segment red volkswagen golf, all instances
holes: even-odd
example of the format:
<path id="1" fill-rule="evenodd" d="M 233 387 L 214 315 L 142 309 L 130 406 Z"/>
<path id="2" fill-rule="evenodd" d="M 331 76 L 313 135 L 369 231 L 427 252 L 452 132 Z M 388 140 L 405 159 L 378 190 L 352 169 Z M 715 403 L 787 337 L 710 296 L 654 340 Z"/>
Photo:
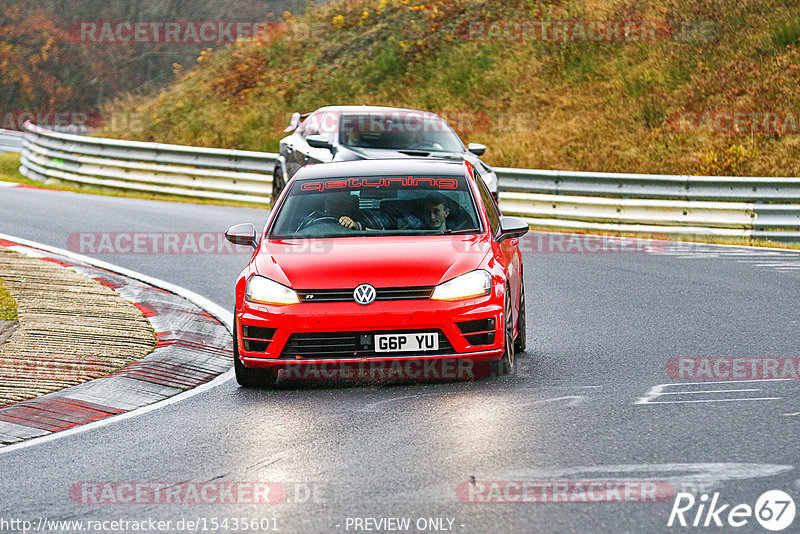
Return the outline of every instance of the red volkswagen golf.
<path id="1" fill-rule="evenodd" d="M 276 203 L 263 233 L 258 237 L 252 224 L 237 225 L 225 232 L 229 242 L 254 246 L 255 252 L 236 283 L 234 358 L 237 381 L 243 386 L 271 386 L 280 378 L 456 378 L 508 373 L 514 369 L 515 353 L 525 349 L 525 299 L 518 239 L 529 230 L 525 220 L 503 216 L 477 169 L 467 161 L 400 160 L 355 161 L 306 166 L 297 173 Z"/>

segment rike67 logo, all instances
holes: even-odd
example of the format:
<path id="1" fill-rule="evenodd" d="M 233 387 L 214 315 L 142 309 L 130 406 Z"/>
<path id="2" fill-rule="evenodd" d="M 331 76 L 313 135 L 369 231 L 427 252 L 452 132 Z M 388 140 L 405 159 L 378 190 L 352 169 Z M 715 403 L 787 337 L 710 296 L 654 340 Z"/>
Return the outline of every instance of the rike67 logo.
<path id="1" fill-rule="evenodd" d="M 681 492 L 677 494 L 667 525 L 671 527 L 675 526 L 686 527 L 730 527 L 737 528 L 747 525 L 754 518 L 763 528 L 773 532 L 782 531 L 791 526 L 795 518 L 796 512 L 795 503 L 791 496 L 781 490 L 771 490 L 762 494 L 757 500 L 753 508 L 748 504 L 733 505 L 719 502 L 719 493 L 714 493 L 709 502 L 709 495 L 703 494 L 697 499 L 693 494 Z"/>

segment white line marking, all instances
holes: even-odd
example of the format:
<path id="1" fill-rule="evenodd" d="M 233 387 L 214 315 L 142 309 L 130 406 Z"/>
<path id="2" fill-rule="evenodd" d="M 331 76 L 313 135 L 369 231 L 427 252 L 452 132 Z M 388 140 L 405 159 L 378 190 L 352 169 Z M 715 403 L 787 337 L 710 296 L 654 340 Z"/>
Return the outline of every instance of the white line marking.
<path id="1" fill-rule="evenodd" d="M 750 463 L 673 463 L 669 464 L 636 464 L 525 468 L 508 472 L 491 473 L 493 480 L 553 480 L 576 479 L 627 480 L 662 480 L 671 484 L 676 488 L 680 488 L 683 483 L 688 483 L 703 487 L 715 486 L 721 482 L 775 476 L 792 471 L 796 468 L 792 465 L 758 464 Z"/>
<path id="2" fill-rule="evenodd" d="M 731 380 L 715 381 L 693 382 L 662 384 L 660 385 L 667 387 L 671 386 L 694 385 L 717 384 L 731 384 L 750 383 L 773 382 L 787 382 L 795 379 L 750 379 L 748 380 Z"/>
<path id="3" fill-rule="evenodd" d="M 790 255 L 783 252 L 771 252 L 767 251 L 761 252 L 757 252 L 741 251 L 743 252 L 735 251 L 728 251 L 724 252 L 720 252 L 718 253 L 727 257 L 751 257 L 774 256 L 788 256 Z"/>
<path id="4" fill-rule="evenodd" d="M 565 396 L 555 398 L 541 399 L 523 403 L 518 406 L 526 406 L 530 405 L 547 403 L 562 400 L 573 399 L 567 403 L 567 406 L 574 406 L 580 403 L 587 398 L 584 396 Z"/>
<path id="5" fill-rule="evenodd" d="M 369 404 L 357 410 L 363 412 L 376 412 L 375 408 L 384 404 L 385 404 L 402 400 L 418 398 L 433 396 L 440 396 L 440 393 L 429 393 L 427 394 L 407 395 L 379 401 Z"/>
<path id="6" fill-rule="evenodd" d="M 649 401 L 639 404 L 665 404 L 688 403 L 700 403 L 723 402 L 757 401 L 774 400 L 780 400 L 780 397 L 769 397 L 765 398 L 748 398 L 726 399 L 703 399 L 693 400 L 671 401 Z"/>
<path id="7" fill-rule="evenodd" d="M 796 416 L 800 415 L 800 412 L 795 412 L 797 413 L 792 413 L 784 414 L 782 415 L 789 416 Z"/>
<path id="8" fill-rule="evenodd" d="M 687 391 L 669 392 L 661 393 L 661 395 L 674 395 L 697 394 L 709 394 L 714 393 L 737 392 L 749 392 L 760 391 L 760 389 L 732 389 L 730 390 L 717 390 L 695 391 Z"/>
<path id="9" fill-rule="evenodd" d="M 357 410 L 363 412 L 378 412 L 378 407 L 389 403 L 404 400 L 415 399 L 434 396 L 439 397 L 442 395 L 438 393 L 423 394 L 402 396 L 383 400 L 371 403 Z M 580 395 L 576 396 L 565 396 L 553 398 L 540 399 L 514 404 L 514 407 L 522 406 L 526 406 L 546 403 L 563 400 L 571 400 L 565 405 L 570 406 L 574 406 L 584 401 L 587 397 Z M 534 389 L 532 388 L 524 388 L 527 389 Z"/>
<path id="10" fill-rule="evenodd" d="M 653 386 L 643 396 L 633 403 L 638 405 L 653 404 L 699 402 L 710 402 L 713 400 L 681 401 L 671 401 L 655 402 L 652 400 L 666 394 L 676 394 L 671 392 L 664 393 L 664 390 L 669 387 L 677 387 L 697 385 L 703 385 L 724 384 L 728 385 L 737 384 L 771 382 L 786 382 L 792 379 L 766 379 L 762 380 L 737 380 L 717 381 L 677 383 L 661 384 Z M 744 398 L 742 399 L 724 399 L 725 402 L 737 400 L 755 400 L 753 399 Z M 677 392 L 677 394 L 692 394 L 691 390 Z M 776 400 L 781 398 L 775 398 L 769 400 Z"/>
<path id="11" fill-rule="evenodd" d="M 209 312 L 222 322 L 228 330 L 232 332 L 233 314 L 208 299 L 177 285 L 102 261 L 68 251 L 5 234 L 0 234 L 0 239 L 15 242 L 33 248 L 65 256 L 79 263 L 84 263 L 129 277 L 177 294 Z M 182 401 L 226 383 L 234 377 L 234 371 L 231 369 L 212 380 L 195 388 L 158 402 L 117 415 L 40 437 L 13 444 L 0 447 L 0 455 L 43 443 L 45 443 L 142 415 Z"/>

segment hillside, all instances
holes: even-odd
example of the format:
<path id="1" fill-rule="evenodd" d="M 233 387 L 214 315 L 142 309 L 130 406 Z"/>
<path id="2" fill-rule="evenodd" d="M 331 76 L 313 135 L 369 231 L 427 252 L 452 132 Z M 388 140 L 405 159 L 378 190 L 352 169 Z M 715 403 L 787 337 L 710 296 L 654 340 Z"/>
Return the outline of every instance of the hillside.
<path id="1" fill-rule="evenodd" d="M 118 119 L 101 134 L 132 139 L 274 151 L 291 111 L 309 111 L 328 104 L 380 104 L 408 106 L 441 112 L 466 140 L 489 144 L 486 160 L 494 165 L 542 168 L 660 173 L 758 175 L 800 175 L 800 6 L 793 0 L 738 1 L 734 0 L 659 0 L 646 4 L 637 0 L 529 0 L 506 2 L 494 0 L 350 0 L 310 8 L 300 17 L 287 16 L 284 26 L 261 39 L 202 53 L 196 65 L 177 65 L 178 81 L 156 95 L 119 99 L 104 110 Z M 523 26 L 527 40 L 514 38 Z"/>
<path id="2" fill-rule="evenodd" d="M 151 37 L 152 32 L 146 31 L 134 38 L 134 26 L 180 21 L 217 21 L 221 23 L 235 21 L 276 21 L 285 10 L 301 11 L 306 0 L 191 0 L 61 0 L 3 0 L 0 16 L 0 128 L 21 130 L 24 117 L 30 114 L 38 115 L 41 125 L 56 123 L 54 113 L 60 113 L 60 120 L 72 115 L 87 116 L 89 126 L 99 122 L 98 104 L 120 94 L 157 90 L 173 79 L 173 64 L 193 61 L 206 46 L 189 38 L 177 43 Z"/>

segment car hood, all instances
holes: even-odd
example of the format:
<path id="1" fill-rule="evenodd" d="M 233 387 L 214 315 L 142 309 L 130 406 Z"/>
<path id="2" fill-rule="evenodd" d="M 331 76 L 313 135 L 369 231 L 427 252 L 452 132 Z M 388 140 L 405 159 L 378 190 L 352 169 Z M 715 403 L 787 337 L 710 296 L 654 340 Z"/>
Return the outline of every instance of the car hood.
<path id="1" fill-rule="evenodd" d="M 392 159 L 428 157 L 434 159 L 445 159 L 459 161 L 465 160 L 486 172 L 491 172 L 493 169 L 476 155 L 468 151 L 458 152 L 442 152 L 418 150 L 406 149 L 373 149 L 341 146 L 337 152 L 334 161 L 342 161 L 362 159 Z M 496 183 L 493 189 L 496 192 Z"/>
<path id="2" fill-rule="evenodd" d="M 483 235 L 455 235 L 457 236 L 373 237 L 336 238 L 311 240 L 264 240 L 260 246 L 255 265 L 259 274 L 295 289 L 351 289 L 363 283 L 369 283 L 376 287 L 400 287 L 433 286 L 479 267 L 491 248 L 490 238 Z"/>
<path id="3" fill-rule="evenodd" d="M 459 161 L 469 157 L 467 152 L 442 152 L 425 150 L 405 149 L 381 149 L 344 146 L 345 149 L 355 155 L 364 159 L 390 159 L 407 157 L 412 158 L 427 157 L 445 159 L 451 159 Z"/>

